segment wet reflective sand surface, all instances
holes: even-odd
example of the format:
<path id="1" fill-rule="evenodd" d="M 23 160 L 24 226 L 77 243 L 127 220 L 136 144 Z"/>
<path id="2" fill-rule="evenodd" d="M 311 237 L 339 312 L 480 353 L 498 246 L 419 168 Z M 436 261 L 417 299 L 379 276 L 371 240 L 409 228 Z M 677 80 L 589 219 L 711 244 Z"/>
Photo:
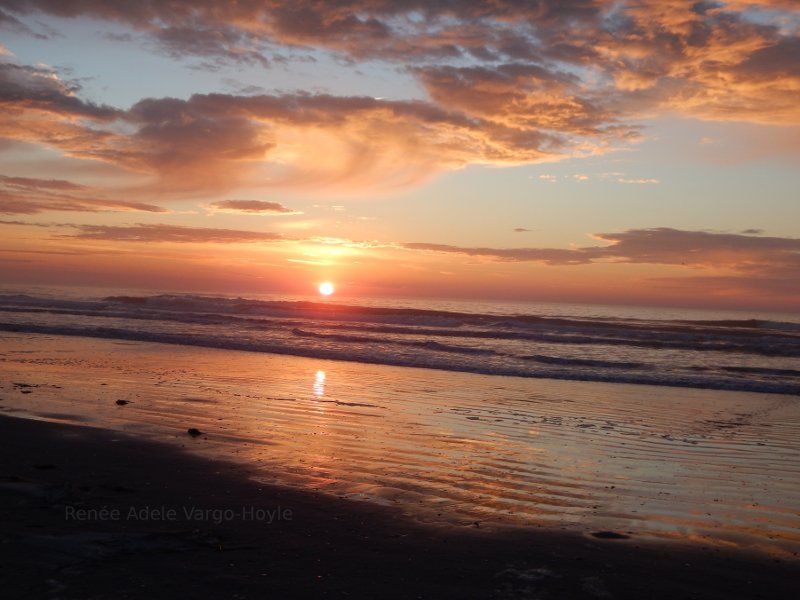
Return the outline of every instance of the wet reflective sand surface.
<path id="1" fill-rule="evenodd" d="M 0 409 L 7 414 L 114 429 L 185 446 L 192 451 L 247 463 L 255 478 L 393 506 L 416 519 L 433 523 L 487 527 L 511 525 L 564 528 L 588 533 L 609 531 L 637 538 L 668 538 L 759 549 L 778 556 L 795 557 L 800 547 L 800 398 L 793 396 L 499 377 L 155 344 L 4 333 L 0 339 Z M 194 439 L 185 432 L 192 426 L 204 433 Z"/>

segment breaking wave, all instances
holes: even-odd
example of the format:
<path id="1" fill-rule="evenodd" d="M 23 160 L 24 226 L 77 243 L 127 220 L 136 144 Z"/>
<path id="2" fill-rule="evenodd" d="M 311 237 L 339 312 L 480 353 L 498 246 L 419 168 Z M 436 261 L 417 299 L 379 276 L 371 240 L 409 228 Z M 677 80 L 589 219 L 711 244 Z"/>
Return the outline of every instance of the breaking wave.
<path id="1" fill-rule="evenodd" d="M 800 370 L 796 369 L 800 348 L 800 323 L 757 319 L 672 319 L 558 316 L 523 313 L 494 314 L 418 307 L 367 306 L 320 302 L 214 297 L 194 295 L 113 296 L 91 299 L 69 299 L 18 294 L 0 295 L 0 330 L 147 341 L 471 372 L 493 375 L 506 375 L 800 394 Z"/>

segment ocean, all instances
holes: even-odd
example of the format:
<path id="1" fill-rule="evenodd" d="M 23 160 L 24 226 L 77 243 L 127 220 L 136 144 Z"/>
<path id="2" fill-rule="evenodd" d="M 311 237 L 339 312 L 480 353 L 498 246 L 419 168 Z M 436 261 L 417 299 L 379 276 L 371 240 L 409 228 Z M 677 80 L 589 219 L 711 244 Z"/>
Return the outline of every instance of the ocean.
<path id="1" fill-rule="evenodd" d="M 278 296 L 241 297 L 217 295 L 139 292 L 109 293 L 51 289 L 18 290 L 7 287 L 0 292 L 0 331 L 145 341 L 379 364 L 517 377 L 624 383 L 800 395 L 800 315 L 564 304 L 536 304 L 420 299 L 375 300 L 347 298 L 325 299 Z"/>

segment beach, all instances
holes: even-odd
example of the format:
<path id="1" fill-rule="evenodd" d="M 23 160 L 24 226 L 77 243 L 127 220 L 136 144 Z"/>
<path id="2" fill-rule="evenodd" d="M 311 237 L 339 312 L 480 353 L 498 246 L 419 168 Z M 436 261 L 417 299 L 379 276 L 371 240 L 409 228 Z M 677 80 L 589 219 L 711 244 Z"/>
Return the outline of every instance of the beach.
<path id="1" fill-rule="evenodd" d="M 15 517 L 4 519 L 4 546 L 15 589 L 35 597 L 173 597 L 180 588 L 199 597 L 263 597 L 265 590 L 279 597 L 501 597 L 776 597 L 795 579 L 800 562 L 798 407 L 794 396 L 480 375 L 153 343 L 6 332 L 2 334 L 3 498 Z"/>
<path id="2" fill-rule="evenodd" d="M 186 598 L 558 600 L 587 599 L 777 599 L 797 596 L 800 579 L 800 116 L 800 1 L 496 0 L 489 2 L 281 1 L 0 0 L 0 596 L 49 600 Z"/>

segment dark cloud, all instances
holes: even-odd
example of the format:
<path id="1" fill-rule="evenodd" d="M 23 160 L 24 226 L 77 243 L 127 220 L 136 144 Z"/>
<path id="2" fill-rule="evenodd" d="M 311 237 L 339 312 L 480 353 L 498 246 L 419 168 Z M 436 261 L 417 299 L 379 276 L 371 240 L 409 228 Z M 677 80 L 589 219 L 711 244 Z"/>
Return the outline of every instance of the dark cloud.
<path id="1" fill-rule="evenodd" d="M 680 230 L 667 228 L 629 230 L 619 233 L 601 233 L 594 236 L 610 244 L 605 246 L 591 246 L 572 249 L 528 248 L 503 249 L 475 247 L 463 247 L 426 243 L 412 243 L 403 245 L 407 249 L 460 254 L 502 261 L 523 262 L 540 262 L 551 265 L 573 265 L 606 262 L 673 265 L 708 268 L 727 268 L 755 273 L 762 271 L 773 272 L 787 270 L 800 277 L 800 239 Z"/>
<path id="2" fill-rule="evenodd" d="M 773 44 L 754 51 L 736 67 L 735 72 L 742 75 L 751 80 L 756 80 L 777 75 L 795 79 L 800 78 L 800 38 L 792 39 L 779 39 Z"/>
<path id="3" fill-rule="evenodd" d="M 0 225 L 7 225 L 24 226 L 46 228 L 53 227 L 68 226 L 70 225 L 66 225 L 54 223 L 37 223 L 27 222 L 15 220 L 0 220 Z"/>
<path id="4" fill-rule="evenodd" d="M 504 249 L 481 247 L 463 247 L 434 243 L 407 243 L 402 246 L 406 249 L 436 252 L 460 254 L 477 257 L 483 257 L 494 260 L 513 262 L 541 262 L 551 265 L 560 265 L 583 264 L 592 262 L 592 256 L 586 252 L 566 249 L 526 248 Z"/>
<path id="5" fill-rule="evenodd" d="M 35 199 L 25 198 L 0 190 L 0 214 L 35 214 L 47 212 L 143 212 L 164 213 L 169 211 L 161 207 L 146 203 L 86 198 L 88 199 L 62 198 Z"/>
<path id="6" fill-rule="evenodd" d="M 630 230 L 625 232 L 597 234 L 597 238 L 613 243 L 610 247 L 599 249 L 600 254 L 608 258 L 625 262 L 638 263 L 729 267 L 752 271 L 761 268 L 774 268 L 779 265 L 797 265 L 800 258 L 800 239 L 720 233 L 701 231 L 685 231 L 668 228 Z"/>
<path id="7" fill-rule="evenodd" d="M 31 224 L 21 221 L 0 220 L 0 225 L 17 225 L 22 226 L 31 225 Z"/>
<path id="8" fill-rule="evenodd" d="M 174 26 L 157 30 L 153 35 L 160 47 L 173 57 L 209 57 L 229 62 L 245 64 L 256 64 L 269 68 L 269 62 L 262 52 L 256 39 L 242 31 L 231 27 L 205 28 L 182 26 Z"/>
<path id="9" fill-rule="evenodd" d="M 254 214 L 277 215 L 297 215 L 303 213 L 289 208 L 277 202 L 250 200 L 224 200 L 209 204 L 209 207 L 216 211 L 225 212 L 236 212 Z"/>
<path id="10" fill-rule="evenodd" d="M 276 242 L 286 240 L 284 236 L 276 233 L 193 227 L 162 224 L 138 224 L 131 226 L 75 225 L 79 232 L 73 235 L 67 235 L 63 237 L 87 240 L 96 240 L 130 242 L 166 242 L 189 243 L 219 243 L 228 244 L 243 243 Z"/>
<path id="11" fill-rule="evenodd" d="M 226 77 L 221 79 L 227 88 L 237 95 L 250 95 L 263 94 L 267 93 L 267 89 L 263 86 L 248 84 L 231 77 Z"/>
<path id="12" fill-rule="evenodd" d="M 42 33 L 35 31 L 17 18 L 0 8 L 0 29 L 4 29 L 12 31 L 24 33 L 40 39 L 47 39 L 48 36 Z"/>
<path id="13" fill-rule="evenodd" d="M 87 190 L 87 186 L 64 180 L 54 179 L 42 179 L 23 177 L 15 177 L 0 175 L 0 185 L 7 186 L 31 189 L 62 190 L 74 191 L 79 190 Z"/>
<path id="14" fill-rule="evenodd" d="M 126 43 L 134 41 L 135 37 L 129 33 L 105 32 L 107 33 L 103 33 L 103 37 L 108 40 L 115 42 Z"/>
<path id="15" fill-rule="evenodd" d="M 67 81 L 60 79 L 55 71 L 49 68 L 20 65 L 9 62 L 0 62 L 0 105 L 9 113 L 32 109 L 101 121 L 108 121 L 119 117 L 123 112 L 110 107 L 98 105 L 79 99 L 76 94 L 81 89 L 76 81 Z"/>
<path id="16" fill-rule="evenodd" d="M 517 227 L 512 230 L 517 233 L 527 232 L 531 232 L 532 230 L 525 228 L 521 227 Z"/>
<path id="17" fill-rule="evenodd" d="M 257 161 L 263 160 L 273 144 L 263 126 L 244 114 L 206 108 L 194 97 L 189 101 L 173 99 L 143 100 L 134 105 L 125 118 L 138 129 L 134 134 L 101 150 L 103 158 L 134 170 L 160 174 L 162 187 L 174 189 L 217 189 L 230 187 L 239 182 L 244 172 Z"/>
<path id="18" fill-rule="evenodd" d="M 13 177 L 0 175 L 0 214 L 36 214 L 44 212 L 59 211 L 77 212 L 132 211 L 164 213 L 169 211 L 161 207 L 143 202 L 110 199 L 92 196 L 93 190 L 86 186 L 63 180 L 51 179 L 40 179 L 24 177 Z"/>
<path id="19" fill-rule="evenodd" d="M 100 251 L 93 251 L 84 249 L 72 251 L 64 250 L 25 250 L 4 248 L 0 248 L 0 252 L 7 253 L 43 255 L 77 256 L 106 255 L 119 254 L 123 254 L 123 252 L 110 251 L 105 249 Z"/>

